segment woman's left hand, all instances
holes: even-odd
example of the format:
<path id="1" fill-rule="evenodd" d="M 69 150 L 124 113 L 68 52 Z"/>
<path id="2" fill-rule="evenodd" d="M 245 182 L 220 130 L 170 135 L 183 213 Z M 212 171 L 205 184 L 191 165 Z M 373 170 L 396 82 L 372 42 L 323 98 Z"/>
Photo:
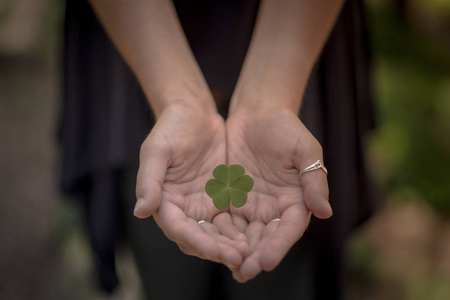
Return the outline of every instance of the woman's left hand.
<path id="1" fill-rule="evenodd" d="M 300 171 L 318 160 L 323 160 L 321 146 L 293 112 L 288 110 L 274 109 L 263 110 L 247 114 L 240 112 L 229 117 L 226 123 L 227 135 L 227 155 L 229 164 L 241 164 L 246 169 L 246 173 L 253 177 L 255 182 L 253 190 L 249 193 L 247 203 L 241 208 L 230 207 L 230 211 L 234 225 L 247 236 L 252 252 L 243 262 L 241 266 L 233 270 L 233 275 L 236 280 L 244 282 L 255 277 L 263 270 L 269 271 L 274 269 L 281 261 L 290 249 L 301 237 L 309 224 L 311 212 L 319 218 L 328 218 L 333 214 L 328 201 L 328 186 L 326 174 L 321 170 L 306 173 L 300 176 Z"/>

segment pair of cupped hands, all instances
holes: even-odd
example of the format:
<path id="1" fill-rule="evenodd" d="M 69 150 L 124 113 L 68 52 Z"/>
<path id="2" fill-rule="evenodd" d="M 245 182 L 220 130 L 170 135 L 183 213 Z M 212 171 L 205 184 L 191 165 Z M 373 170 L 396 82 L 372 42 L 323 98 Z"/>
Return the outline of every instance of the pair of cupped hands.
<path id="1" fill-rule="evenodd" d="M 234 111 L 225 121 L 216 111 L 196 106 L 187 101 L 179 100 L 165 108 L 151 132 L 141 147 L 139 172 L 137 178 L 135 215 L 140 218 L 152 216 L 168 238 L 176 243 L 184 253 L 227 265 L 237 281 L 244 282 L 255 277 L 262 271 L 271 271 L 279 264 L 291 248 L 301 237 L 309 224 L 311 213 L 320 218 L 328 218 L 333 214 L 328 201 L 328 186 L 325 172 L 318 170 L 300 175 L 300 171 L 322 158 L 322 147 L 302 123 L 294 112 L 274 106 L 247 111 Z M 205 184 L 212 176 L 213 169 L 220 164 L 241 164 L 254 180 L 254 186 L 245 205 L 239 208 L 231 206 L 225 211 L 218 210 L 205 192 Z"/>

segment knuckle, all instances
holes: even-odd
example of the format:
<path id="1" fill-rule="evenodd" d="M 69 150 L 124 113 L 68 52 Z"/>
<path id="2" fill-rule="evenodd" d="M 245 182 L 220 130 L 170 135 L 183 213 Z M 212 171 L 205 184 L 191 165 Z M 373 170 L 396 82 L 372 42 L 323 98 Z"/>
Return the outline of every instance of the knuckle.
<path id="1" fill-rule="evenodd" d="M 159 138 L 151 133 L 150 134 L 144 141 L 141 145 L 140 149 L 140 153 L 141 157 L 146 154 L 149 153 L 166 153 L 168 149 L 167 142 L 166 144 L 165 139 Z"/>
<path id="2" fill-rule="evenodd" d="M 313 138 L 308 144 L 307 142 L 306 148 L 308 152 L 312 153 L 316 153 L 322 156 L 323 152 L 322 146 L 320 144 L 317 140 L 318 139 Z"/>

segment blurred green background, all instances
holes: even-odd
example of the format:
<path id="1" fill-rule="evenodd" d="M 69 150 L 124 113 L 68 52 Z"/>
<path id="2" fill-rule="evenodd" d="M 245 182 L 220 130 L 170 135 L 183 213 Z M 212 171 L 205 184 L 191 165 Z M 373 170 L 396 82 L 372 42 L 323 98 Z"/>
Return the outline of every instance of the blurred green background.
<path id="1" fill-rule="evenodd" d="M 348 268 L 346 299 L 414 300 L 424 299 L 439 300 L 450 299 L 450 0 L 366 0 L 372 52 L 372 75 L 378 126 L 366 140 L 368 162 L 379 187 L 380 208 L 373 218 L 355 231 L 348 243 L 346 261 Z M 62 197 L 57 190 L 58 150 L 55 140 L 61 93 L 61 42 L 64 2 L 55 0 L 0 0 L 0 299 L 141 299 L 139 281 L 128 248 L 120 249 L 118 266 L 123 286 L 112 296 L 105 295 L 96 288 L 91 256 L 84 233 L 83 222 L 76 203 Z"/>

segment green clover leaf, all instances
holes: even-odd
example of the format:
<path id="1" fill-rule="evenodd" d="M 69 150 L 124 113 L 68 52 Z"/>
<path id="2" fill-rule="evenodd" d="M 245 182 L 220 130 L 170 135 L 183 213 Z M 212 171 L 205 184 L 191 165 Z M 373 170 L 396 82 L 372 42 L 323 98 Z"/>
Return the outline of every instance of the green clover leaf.
<path id="1" fill-rule="evenodd" d="M 219 165 L 213 170 L 213 177 L 216 179 L 211 179 L 206 183 L 205 188 L 206 193 L 213 199 L 213 202 L 217 209 L 224 210 L 228 208 L 230 203 L 236 207 L 241 207 L 247 202 L 247 193 L 252 189 L 254 182 L 252 178 L 248 175 L 244 175 L 245 169 L 240 165 L 236 164 L 231 166 Z"/>

